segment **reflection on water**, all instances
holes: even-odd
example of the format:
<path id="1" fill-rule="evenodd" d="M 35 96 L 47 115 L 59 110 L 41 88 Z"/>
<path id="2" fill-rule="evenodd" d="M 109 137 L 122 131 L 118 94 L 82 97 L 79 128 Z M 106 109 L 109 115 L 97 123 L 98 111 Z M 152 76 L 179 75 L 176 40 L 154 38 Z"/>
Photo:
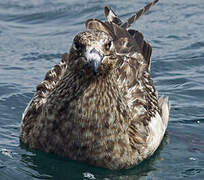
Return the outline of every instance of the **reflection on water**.
<path id="1" fill-rule="evenodd" d="M 151 172 L 159 170 L 157 167 L 157 163 L 163 159 L 164 157 L 161 156 L 160 153 L 165 146 L 170 140 L 168 135 L 166 135 L 161 144 L 159 148 L 151 158 L 143 162 L 139 165 L 133 168 L 126 170 L 114 171 L 106 169 L 98 168 L 80 162 L 68 160 L 61 157 L 55 155 L 28 149 L 23 145 L 20 147 L 31 153 L 29 154 L 22 154 L 20 160 L 23 162 L 24 166 L 30 168 L 34 170 L 34 174 L 31 176 L 41 179 L 79 179 L 83 177 L 89 179 L 118 179 L 125 180 L 142 179 L 148 176 L 151 177 Z"/>

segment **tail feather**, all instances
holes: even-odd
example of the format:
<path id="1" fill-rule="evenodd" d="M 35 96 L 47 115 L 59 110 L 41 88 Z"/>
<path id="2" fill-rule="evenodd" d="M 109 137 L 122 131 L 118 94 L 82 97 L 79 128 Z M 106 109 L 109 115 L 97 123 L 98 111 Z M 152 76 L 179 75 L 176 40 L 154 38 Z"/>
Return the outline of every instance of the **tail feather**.
<path id="1" fill-rule="evenodd" d="M 147 12 L 150 8 L 156 4 L 159 0 L 154 0 L 154 1 L 148 4 L 143 8 L 138 11 L 124 23 L 120 26 L 124 28 L 126 29 L 129 28 L 132 24 L 136 22 L 136 20 L 137 20 Z"/>

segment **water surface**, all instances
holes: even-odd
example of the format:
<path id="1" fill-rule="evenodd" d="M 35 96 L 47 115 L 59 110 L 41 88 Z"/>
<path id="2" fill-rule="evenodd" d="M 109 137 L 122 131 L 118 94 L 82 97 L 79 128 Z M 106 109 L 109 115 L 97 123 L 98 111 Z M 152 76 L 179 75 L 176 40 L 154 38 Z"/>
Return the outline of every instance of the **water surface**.
<path id="1" fill-rule="evenodd" d="M 101 179 L 105 180 L 118 179 L 130 180 L 137 179 L 143 180 L 162 179 L 200 180 L 204 179 L 204 56 L 204 0 L 162 0 L 148 13 L 135 24 L 134 28 L 144 33 L 145 38 L 153 45 L 152 66 L 152 75 L 159 94 L 169 96 L 172 108 L 167 133 L 160 147 L 152 157 L 141 164 L 129 170 L 113 171 L 94 167 L 84 164 L 26 148 L 20 145 L 19 138 L 21 115 L 34 92 L 36 85 L 43 79 L 45 74 L 51 67 L 59 62 L 63 53 L 68 51 L 75 35 L 79 32 L 85 30 L 85 21 L 90 18 L 96 18 L 104 20 L 103 7 L 109 4 L 124 20 L 139 8 L 143 7 L 149 1 L 137 0 L 124 1 L 120 0 L 100 0 L 96 1 L 88 0 L 81 1 L 77 0 L 58 0 L 54 1 L 48 0 L 5 0 L 0 2 L 0 118 L 0 179 L 4 180 L 43 179 Z"/>

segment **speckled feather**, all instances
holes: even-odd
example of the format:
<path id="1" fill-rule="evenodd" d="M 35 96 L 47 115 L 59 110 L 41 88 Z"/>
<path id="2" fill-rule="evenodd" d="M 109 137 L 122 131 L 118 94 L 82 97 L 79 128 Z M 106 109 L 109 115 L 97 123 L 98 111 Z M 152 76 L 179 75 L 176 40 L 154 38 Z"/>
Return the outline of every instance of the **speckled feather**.
<path id="1" fill-rule="evenodd" d="M 44 81 L 38 85 L 34 96 L 23 114 L 21 128 L 21 141 L 30 147 L 64 156 L 76 160 L 83 161 L 96 166 L 114 169 L 129 168 L 139 163 L 146 158 L 153 154 L 158 147 L 162 139 L 166 129 L 170 110 L 167 98 L 162 97 L 158 100 L 157 94 L 150 73 L 150 67 L 151 63 L 150 59 L 152 50 L 151 45 L 145 41 L 143 35 L 139 32 L 135 30 L 128 30 L 124 24 L 110 8 L 105 7 L 106 22 L 102 22 L 96 19 L 91 19 L 86 22 L 86 32 L 80 33 L 74 38 L 69 54 L 64 54 L 61 62 L 50 70 L 47 74 Z"/>

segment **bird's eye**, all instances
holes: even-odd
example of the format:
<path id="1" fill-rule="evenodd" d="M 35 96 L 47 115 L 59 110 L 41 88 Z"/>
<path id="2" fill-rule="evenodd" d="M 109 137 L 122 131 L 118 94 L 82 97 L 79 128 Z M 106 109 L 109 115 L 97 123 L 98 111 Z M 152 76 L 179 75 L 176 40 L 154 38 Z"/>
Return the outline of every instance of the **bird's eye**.
<path id="1" fill-rule="evenodd" d="M 84 45 L 77 41 L 75 41 L 74 44 L 74 46 L 73 46 L 75 50 L 81 51 L 82 50 Z"/>
<path id="2" fill-rule="evenodd" d="M 105 50 L 110 50 L 110 49 L 112 45 L 112 41 L 109 41 L 105 46 Z"/>

